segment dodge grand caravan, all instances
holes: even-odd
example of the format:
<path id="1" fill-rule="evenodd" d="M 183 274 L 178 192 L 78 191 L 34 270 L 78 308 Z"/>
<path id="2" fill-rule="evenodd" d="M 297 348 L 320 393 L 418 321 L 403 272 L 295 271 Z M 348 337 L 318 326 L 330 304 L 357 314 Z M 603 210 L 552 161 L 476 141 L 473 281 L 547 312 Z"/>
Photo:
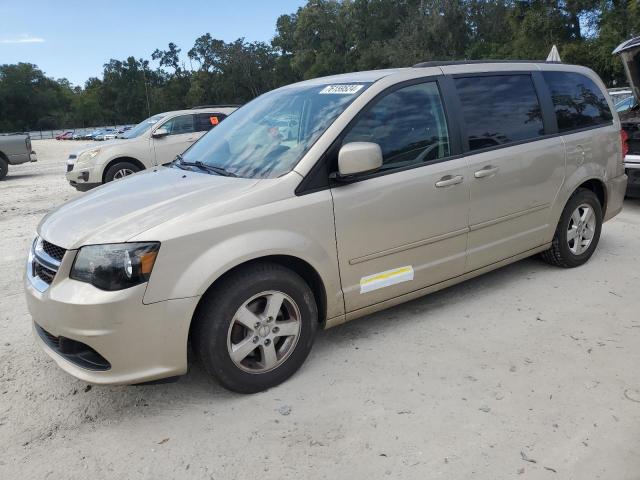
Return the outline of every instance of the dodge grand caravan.
<path id="1" fill-rule="evenodd" d="M 86 191 L 101 184 L 111 182 L 145 169 L 171 162 L 177 155 L 182 153 L 203 135 L 235 110 L 237 106 L 217 106 L 209 108 L 198 108 L 157 114 L 145 120 L 123 134 L 123 139 L 113 140 L 98 146 L 93 145 L 71 154 L 67 161 L 66 177 L 71 185 L 80 191 Z M 105 141 L 107 132 L 102 132 L 93 139 Z"/>
<path id="2" fill-rule="evenodd" d="M 168 166 L 154 168 L 101 187 L 56 209 L 41 221 L 29 255 L 24 286 L 36 337 L 44 349 L 64 370 L 81 379 L 98 384 L 132 384 L 185 374 L 188 341 L 207 371 L 226 387 L 239 392 L 256 392 L 283 382 L 302 365 L 311 348 L 316 332 L 454 284 L 535 254 L 560 268 L 583 265 L 595 251 L 603 224 L 621 211 L 626 182 L 623 165 L 620 123 L 600 79 L 590 69 L 559 64 L 531 63 L 425 64 L 409 68 L 354 73 L 305 81 L 266 93 L 238 110 Z"/>

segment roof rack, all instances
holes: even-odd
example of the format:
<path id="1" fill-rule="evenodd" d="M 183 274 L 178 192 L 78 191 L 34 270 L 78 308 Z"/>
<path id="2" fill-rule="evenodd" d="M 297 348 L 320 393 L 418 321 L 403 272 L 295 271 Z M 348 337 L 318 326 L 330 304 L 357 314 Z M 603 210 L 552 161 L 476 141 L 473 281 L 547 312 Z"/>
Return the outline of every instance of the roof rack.
<path id="1" fill-rule="evenodd" d="M 242 105 L 238 104 L 219 104 L 215 105 L 203 105 L 195 106 L 191 107 L 191 109 L 195 109 L 214 108 L 238 108 Z"/>
<path id="2" fill-rule="evenodd" d="M 542 63 L 557 64 L 563 62 L 556 62 L 541 60 L 499 60 L 487 59 L 485 60 L 467 60 L 445 61 L 433 61 L 421 62 L 414 65 L 413 64 L 413 68 L 419 68 L 436 67 L 456 65 L 478 64 L 497 63 Z"/>

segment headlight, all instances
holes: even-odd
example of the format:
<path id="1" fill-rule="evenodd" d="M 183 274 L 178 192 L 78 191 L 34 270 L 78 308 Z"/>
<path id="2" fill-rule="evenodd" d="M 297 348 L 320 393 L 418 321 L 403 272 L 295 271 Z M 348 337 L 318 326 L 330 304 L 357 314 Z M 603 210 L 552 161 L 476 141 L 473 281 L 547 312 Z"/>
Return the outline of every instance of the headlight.
<path id="1" fill-rule="evenodd" d="M 70 274 L 70 278 L 91 284 L 103 290 L 112 291 L 125 289 L 148 281 L 160 246 L 158 242 L 148 243 L 129 243 L 83 246 L 77 254 Z"/>
<path id="2" fill-rule="evenodd" d="M 88 160 L 92 159 L 97 156 L 100 151 L 100 148 L 96 148 L 85 152 L 79 155 L 77 160 L 79 162 L 84 160 Z"/>

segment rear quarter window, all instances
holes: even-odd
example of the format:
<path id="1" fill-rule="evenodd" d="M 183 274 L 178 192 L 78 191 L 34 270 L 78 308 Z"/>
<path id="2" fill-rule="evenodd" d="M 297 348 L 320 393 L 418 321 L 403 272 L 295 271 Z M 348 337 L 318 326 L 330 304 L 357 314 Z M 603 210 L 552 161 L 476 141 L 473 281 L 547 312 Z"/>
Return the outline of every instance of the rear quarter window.
<path id="1" fill-rule="evenodd" d="M 551 94 L 559 129 L 561 133 L 604 125 L 611 124 L 613 117 L 604 95 L 598 86 L 589 78 L 579 73 L 565 72 L 542 72 Z"/>
<path id="2" fill-rule="evenodd" d="M 195 130 L 199 132 L 200 131 L 207 131 L 218 125 L 227 115 L 220 113 L 200 113 L 196 115 L 195 122 Z"/>
<path id="3" fill-rule="evenodd" d="M 455 79 L 456 88 L 458 92 L 461 104 L 467 138 L 471 151 L 498 147 L 516 142 L 534 139 L 544 135 L 544 128 L 541 109 L 531 75 L 527 74 L 498 74 L 500 75 L 464 77 Z"/>

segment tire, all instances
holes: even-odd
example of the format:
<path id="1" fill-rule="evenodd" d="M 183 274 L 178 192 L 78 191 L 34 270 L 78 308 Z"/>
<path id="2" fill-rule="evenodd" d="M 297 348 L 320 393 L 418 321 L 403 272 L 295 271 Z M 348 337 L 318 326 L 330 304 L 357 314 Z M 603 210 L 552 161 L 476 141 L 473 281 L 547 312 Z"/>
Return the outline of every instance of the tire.
<path id="1" fill-rule="evenodd" d="M 137 172 L 141 169 L 136 165 L 130 162 L 125 161 L 121 161 L 116 163 L 110 167 L 107 171 L 105 175 L 105 183 L 120 179 Z"/>
<path id="2" fill-rule="evenodd" d="M 567 203 L 563 211 L 554 235 L 551 248 L 541 254 L 542 259 L 550 264 L 565 268 L 572 268 L 580 266 L 587 262 L 594 252 L 598 243 L 602 226 L 602 207 L 595 193 L 590 190 L 581 188 L 574 193 Z M 572 235 L 577 235 L 577 239 L 570 239 Z M 589 208 L 591 210 L 590 215 L 585 214 Z M 590 240 L 587 242 L 589 236 L 591 236 Z M 571 229 L 572 234 L 568 233 Z M 580 221 L 576 222 L 579 217 Z"/>
<path id="3" fill-rule="evenodd" d="M 4 179 L 8 173 L 8 163 L 5 159 L 0 156 L 0 180 Z"/>
<path id="4" fill-rule="evenodd" d="M 196 311 L 192 339 L 193 348 L 208 374 L 216 378 L 225 388 L 240 393 L 256 393 L 275 386 L 285 381 L 299 369 L 310 352 L 318 327 L 318 312 L 313 293 L 305 281 L 296 273 L 278 264 L 264 262 L 251 264 L 232 272 L 206 294 Z M 277 309 L 280 304 L 277 315 L 271 320 L 269 315 Z M 272 302 L 276 307 L 269 312 L 269 306 Z M 233 359 L 231 351 L 236 351 Z"/>

